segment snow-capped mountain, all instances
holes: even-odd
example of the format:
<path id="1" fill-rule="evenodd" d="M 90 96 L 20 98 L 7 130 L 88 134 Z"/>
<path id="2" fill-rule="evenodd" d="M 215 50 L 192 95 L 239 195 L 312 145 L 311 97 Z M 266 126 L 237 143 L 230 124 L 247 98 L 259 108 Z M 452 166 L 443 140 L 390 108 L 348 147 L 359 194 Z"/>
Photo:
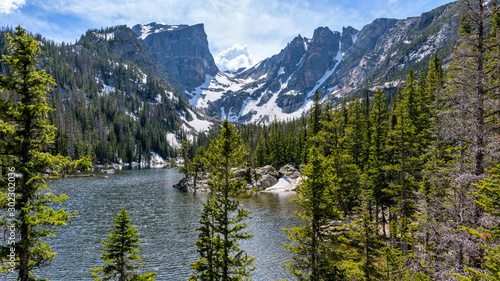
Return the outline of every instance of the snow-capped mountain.
<path id="1" fill-rule="evenodd" d="M 326 27 L 321 27 L 315 30 L 312 40 L 299 35 L 290 42 L 280 53 L 262 61 L 255 66 L 237 74 L 219 72 L 215 77 L 207 76 L 206 82 L 197 89 L 190 100 L 190 104 L 209 113 L 218 112 L 217 116 L 233 121 L 256 122 L 262 121 L 266 122 L 274 118 L 298 117 L 306 111 L 314 93 L 322 84 L 336 69 L 342 59 L 341 49 L 342 43 L 340 32 L 333 32 Z M 358 31 L 351 28 L 353 35 Z"/>
<path id="2" fill-rule="evenodd" d="M 112 32 L 95 35 L 97 39 L 108 44 L 107 48 L 111 52 L 135 63 L 165 83 L 173 86 L 181 96 L 193 106 L 192 112 L 202 120 L 207 116 L 217 119 L 226 119 L 237 122 L 269 122 L 275 119 L 283 120 L 300 117 L 310 109 L 314 92 L 318 91 L 322 99 L 332 101 L 362 90 L 372 90 L 376 87 L 395 87 L 402 81 L 410 67 L 417 71 L 426 66 L 432 55 L 436 53 L 446 61 L 457 41 L 458 35 L 460 4 L 456 2 L 437 8 L 418 17 L 403 19 L 377 19 L 360 30 L 348 26 L 339 31 L 333 31 L 326 27 L 319 27 L 314 32 L 311 39 L 298 35 L 277 54 L 263 60 L 254 66 L 234 72 L 220 72 L 209 49 L 207 36 L 203 24 L 190 25 L 169 25 L 154 23 L 119 28 Z"/>
<path id="3" fill-rule="evenodd" d="M 323 99 L 334 100 L 361 89 L 368 89 L 376 86 L 397 85 L 404 77 L 403 73 L 410 68 L 417 70 L 426 67 L 431 56 L 436 52 L 446 59 L 458 39 L 459 3 L 451 3 L 435 9 L 420 16 L 400 20 L 394 19 L 377 19 L 359 31 L 352 27 L 343 28 L 342 32 L 332 31 L 327 27 L 321 27 L 316 29 L 311 40 L 298 35 L 278 54 L 264 60 L 254 66 L 236 73 L 220 72 L 215 75 L 206 73 L 202 83 L 188 95 L 190 104 L 211 116 L 232 121 L 245 122 L 267 122 L 277 119 L 282 120 L 299 117 L 310 109 L 314 92 L 318 91 Z"/>

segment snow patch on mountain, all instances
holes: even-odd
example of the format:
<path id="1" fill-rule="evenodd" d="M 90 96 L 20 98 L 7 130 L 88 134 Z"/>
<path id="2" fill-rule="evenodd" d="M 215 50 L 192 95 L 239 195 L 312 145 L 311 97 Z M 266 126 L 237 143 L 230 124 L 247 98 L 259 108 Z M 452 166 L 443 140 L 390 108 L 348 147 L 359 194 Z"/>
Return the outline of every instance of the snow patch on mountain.
<path id="1" fill-rule="evenodd" d="M 304 44 L 304 48 L 306 52 L 308 49 L 308 47 L 312 39 L 304 38 L 303 42 Z"/>
<path id="2" fill-rule="evenodd" d="M 170 146 L 175 149 L 179 149 L 181 146 L 181 145 L 176 136 L 174 133 L 167 133 L 166 136 L 166 138 Z"/>
<path id="3" fill-rule="evenodd" d="M 116 90 L 116 88 L 105 84 L 103 84 L 104 88 L 102 92 L 104 94 L 108 94 L 112 92 L 115 92 Z"/>
<path id="4" fill-rule="evenodd" d="M 197 87 L 195 91 L 190 94 L 188 93 L 192 97 L 190 100 L 190 104 L 195 107 L 201 109 L 205 109 L 209 107 L 210 103 L 214 102 L 222 98 L 225 93 L 229 91 L 234 92 L 240 91 L 244 86 L 255 81 L 254 79 L 236 79 L 234 74 L 230 73 L 223 72 L 219 72 L 214 78 L 206 74 L 206 80 L 201 86 Z M 252 90 L 255 91 L 256 89 Z"/>
<path id="5" fill-rule="evenodd" d="M 157 33 L 168 31 L 173 31 L 180 28 L 182 26 L 178 25 L 174 25 L 170 26 L 165 24 L 149 23 L 151 24 L 144 25 L 140 25 L 140 29 L 139 33 L 138 38 L 145 40 L 148 36 L 152 34 Z"/>
<path id="6" fill-rule="evenodd" d="M 114 32 L 104 33 L 93 32 L 96 37 L 107 41 L 115 39 L 114 38 Z"/>
<path id="7" fill-rule="evenodd" d="M 202 93 L 203 95 L 204 90 L 206 90 L 209 86 L 213 77 L 207 74 L 205 76 L 205 82 L 201 85 L 198 87 L 191 93 L 186 92 L 187 94 L 192 96 L 189 100 L 189 102 L 192 106 L 197 107 L 198 107 L 199 100 L 202 98 Z"/>
<path id="8" fill-rule="evenodd" d="M 146 39 L 147 36 L 151 34 L 150 32 L 152 28 L 152 26 L 150 25 L 142 25 L 141 28 L 140 34 L 142 34 L 138 37 L 143 40 Z"/>
<path id="9" fill-rule="evenodd" d="M 129 116 L 135 121 L 139 120 L 138 119 L 138 117 L 134 115 L 134 114 L 127 111 L 125 111 L 125 114 Z"/>
<path id="10" fill-rule="evenodd" d="M 162 100 L 162 96 L 159 94 L 157 94 L 157 97 L 156 95 L 155 100 L 158 102 L 156 103 L 161 103 Z"/>
<path id="11" fill-rule="evenodd" d="M 357 41 L 359 32 L 356 34 L 351 36 L 353 43 Z"/>
<path id="12" fill-rule="evenodd" d="M 268 123 L 274 121 L 292 119 L 296 119 L 306 114 L 313 104 L 312 100 L 307 102 L 301 107 L 293 113 L 284 113 L 282 108 L 278 106 L 276 101 L 279 96 L 277 93 L 273 94 L 267 90 L 265 94 L 272 94 L 272 95 L 268 102 L 261 106 L 258 106 L 262 98 L 262 96 L 257 100 L 247 100 L 245 105 L 243 109 L 239 115 L 242 116 L 251 113 L 253 114 L 252 118 L 247 123 Z"/>
<path id="13" fill-rule="evenodd" d="M 305 56 L 305 52 L 304 54 L 301 58 L 300 61 L 294 66 L 300 66 L 298 65 L 302 64 L 302 62 Z"/>
<path id="14" fill-rule="evenodd" d="M 213 124 L 213 123 L 206 120 L 199 119 L 196 113 L 189 109 L 187 109 L 187 110 L 194 120 L 190 121 L 186 121 L 188 120 L 183 116 L 179 117 L 184 121 L 183 127 L 184 129 L 189 131 L 189 127 L 193 129 L 198 132 L 203 132 L 208 131 Z M 188 124 L 188 127 L 184 126 Z"/>

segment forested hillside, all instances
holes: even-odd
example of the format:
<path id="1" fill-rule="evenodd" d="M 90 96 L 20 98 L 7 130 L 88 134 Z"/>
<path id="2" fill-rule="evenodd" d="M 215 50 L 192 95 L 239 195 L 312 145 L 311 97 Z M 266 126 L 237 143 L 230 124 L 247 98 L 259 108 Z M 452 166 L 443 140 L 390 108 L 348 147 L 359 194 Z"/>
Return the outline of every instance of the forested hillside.
<path id="1" fill-rule="evenodd" d="M 179 138 L 187 138 L 181 127 L 182 123 L 181 116 L 189 120 L 191 115 L 186 109 L 188 105 L 166 81 L 160 81 L 131 62 L 108 52 L 95 37 L 85 36 L 75 44 L 58 44 L 44 39 L 39 35 L 35 37 L 41 45 L 40 67 L 46 70 L 56 80 L 57 86 L 48 93 L 51 107 L 55 109 L 51 115 L 50 121 L 58 128 L 52 153 L 71 157 L 78 160 L 81 156 L 90 155 L 94 163 L 107 163 L 120 161 L 127 162 L 149 160 L 151 150 L 165 157 L 174 156 L 176 152 L 167 142 L 167 132 L 176 133 Z M 6 54 L 7 42 L 5 36 L 0 37 L 0 49 L 2 54 Z M 111 29 L 90 31 L 103 35 L 121 27 Z M 8 74 L 10 70 L 0 63 L 0 72 Z"/>

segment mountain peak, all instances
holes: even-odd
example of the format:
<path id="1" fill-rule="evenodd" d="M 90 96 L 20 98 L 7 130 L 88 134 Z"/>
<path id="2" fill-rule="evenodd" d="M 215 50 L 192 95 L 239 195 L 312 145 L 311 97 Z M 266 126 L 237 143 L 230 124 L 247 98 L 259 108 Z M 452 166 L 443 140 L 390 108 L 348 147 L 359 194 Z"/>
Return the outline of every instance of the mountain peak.
<path id="1" fill-rule="evenodd" d="M 313 34 L 313 38 L 321 35 L 322 34 L 330 32 L 331 33 L 332 31 L 327 27 L 319 27 L 315 29 Z"/>
<path id="2" fill-rule="evenodd" d="M 145 40 L 149 35 L 162 32 L 175 31 L 183 29 L 190 26 L 181 24 L 182 25 L 168 25 L 161 23 L 151 22 L 153 23 L 145 24 L 146 25 L 138 24 L 131 28 L 134 32 L 140 39 Z"/>
<path id="3" fill-rule="evenodd" d="M 193 91 L 198 86 L 205 82 L 207 75 L 215 76 L 219 71 L 209 50 L 207 36 L 205 32 L 203 24 L 189 25 L 182 24 L 176 25 L 170 25 L 153 22 L 145 25 L 139 24 L 131 28 L 139 39 L 148 47 L 149 51 L 161 65 L 168 69 L 170 74 L 174 76 L 177 81 L 176 85 L 181 93 Z"/>

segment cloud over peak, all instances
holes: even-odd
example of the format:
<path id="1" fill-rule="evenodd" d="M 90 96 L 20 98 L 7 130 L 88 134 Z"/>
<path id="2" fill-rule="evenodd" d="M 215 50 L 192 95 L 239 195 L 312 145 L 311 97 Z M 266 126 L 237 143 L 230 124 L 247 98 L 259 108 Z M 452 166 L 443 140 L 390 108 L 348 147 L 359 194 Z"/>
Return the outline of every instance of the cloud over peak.
<path id="1" fill-rule="evenodd" d="M 225 70 L 233 71 L 237 70 L 243 67 L 248 67 L 253 65 L 256 60 L 253 57 L 248 50 L 248 46 L 246 45 L 242 46 L 238 44 L 234 44 L 233 46 L 221 52 L 214 58 L 217 65 L 221 71 L 227 71 Z"/>

